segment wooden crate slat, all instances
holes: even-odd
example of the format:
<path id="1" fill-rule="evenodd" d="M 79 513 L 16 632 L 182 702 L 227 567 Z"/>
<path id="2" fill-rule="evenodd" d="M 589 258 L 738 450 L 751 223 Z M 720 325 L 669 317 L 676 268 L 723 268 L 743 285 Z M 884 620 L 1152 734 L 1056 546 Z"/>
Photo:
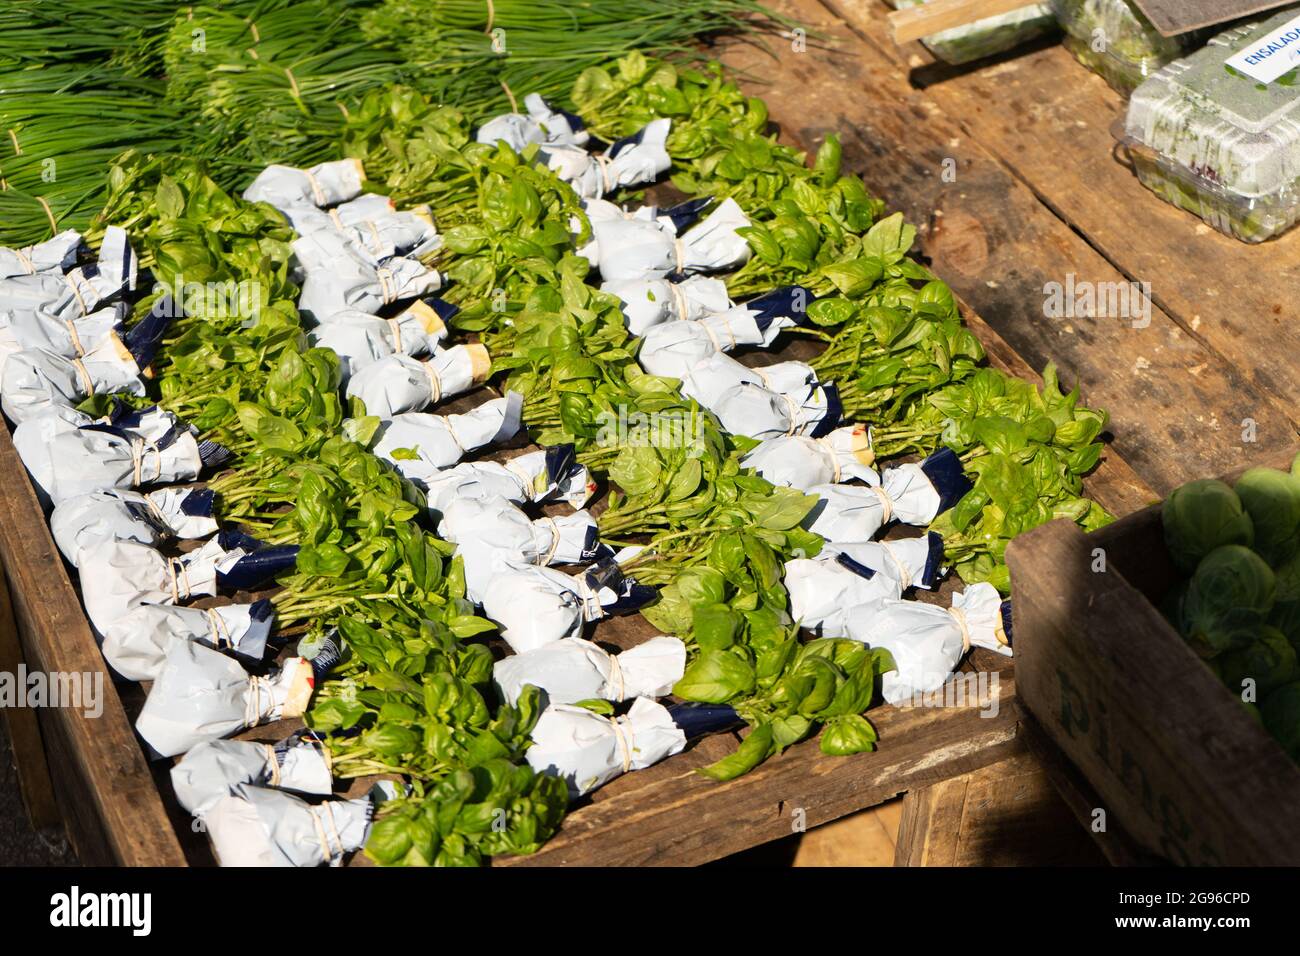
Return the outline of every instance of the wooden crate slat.
<path id="1" fill-rule="evenodd" d="M 88 718 L 80 708 L 43 708 L 39 714 L 54 783 L 70 839 L 82 863 L 167 866 L 183 865 L 184 860 L 137 739 L 125 715 L 99 649 L 46 524 L 45 517 L 6 427 L 0 429 L 0 556 L 10 581 L 12 599 L 29 671 L 99 674 L 103 682 L 103 714 Z"/>

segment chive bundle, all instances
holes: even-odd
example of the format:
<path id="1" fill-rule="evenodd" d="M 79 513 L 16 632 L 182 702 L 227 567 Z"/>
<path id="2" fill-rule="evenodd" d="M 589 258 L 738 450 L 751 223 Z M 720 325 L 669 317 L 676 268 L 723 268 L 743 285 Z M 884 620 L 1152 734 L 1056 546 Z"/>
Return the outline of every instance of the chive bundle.
<path id="1" fill-rule="evenodd" d="M 138 0 L 107 15 L 87 0 L 10 0 L 0 11 L 0 245 L 24 245 L 45 239 L 57 228 L 86 228 L 103 198 L 110 161 L 125 151 L 189 156 L 204 160 L 220 187 L 238 192 L 255 171 L 273 162 L 304 167 L 337 156 L 348 140 L 347 119 L 373 95 L 387 95 L 394 86 L 409 86 L 433 104 L 454 104 L 472 124 L 515 106 L 513 90 L 564 99 L 580 72 L 638 48 L 687 56 L 702 35 L 767 29 L 778 21 L 754 0 L 491 0 L 214 0 L 190 8 L 159 0 Z"/>

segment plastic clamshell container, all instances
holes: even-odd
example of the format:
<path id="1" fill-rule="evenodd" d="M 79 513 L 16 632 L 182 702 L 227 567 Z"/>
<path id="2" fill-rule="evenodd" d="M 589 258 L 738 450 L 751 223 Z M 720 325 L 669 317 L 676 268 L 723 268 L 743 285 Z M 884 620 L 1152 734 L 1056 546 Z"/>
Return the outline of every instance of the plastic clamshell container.
<path id="1" fill-rule="evenodd" d="M 1005 52 L 1056 29 L 1054 13 L 1046 2 L 979 20 L 973 23 L 942 31 L 923 38 L 921 42 L 938 59 L 951 65 L 960 65 Z M 888 0 L 896 10 L 924 5 L 930 0 Z"/>
<path id="2" fill-rule="evenodd" d="M 1147 78 L 1195 44 L 1203 35 L 1195 34 L 1177 38 L 1164 38 L 1138 10 L 1125 0 L 1050 0 L 1053 10 L 1066 36 L 1064 45 L 1085 66 L 1105 79 L 1118 92 L 1127 96 Z"/>
<path id="3" fill-rule="evenodd" d="M 1226 61 L 1256 39 L 1296 18 L 1295 8 L 1264 22 L 1233 28 L 1214 37 L 1203 49 L 1162 69 L 1133 92 L 1122 134 L 1140 181 L 1168 201 L 1195 214 L 1220 231 L 1248 242 L 1261 242 L 1288 230 L 1300 217 L 1300 83 L 1297 69 L 1266 85 L 1231 68 Z"/>

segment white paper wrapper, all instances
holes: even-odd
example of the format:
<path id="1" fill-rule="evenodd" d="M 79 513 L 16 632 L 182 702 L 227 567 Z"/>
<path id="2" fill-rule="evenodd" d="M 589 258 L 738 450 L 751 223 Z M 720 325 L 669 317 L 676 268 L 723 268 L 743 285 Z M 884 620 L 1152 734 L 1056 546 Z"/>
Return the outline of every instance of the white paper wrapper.
<path id="1" fill-rule="evenodd" d="M 503 462 L 463 462 L 433 475 L 424 482 L 428 508 L 438 518 L 450 503 L 459 500 L 481 500 L 500 498 L 517 505 L 561 500 L 580 510 L 597 488 L 586 467 L 575 462 L 573 445 L 563 445 L 528 453 Z"/>
<path id="2" fill-rule="evenodd" d="M 639 697 L 625 716 L 613 718 L 603 716 L 579 707 L 557 704 L 548 707 L 539 718 L 532 733 L 533 745 L 525 754 L 534 770 L 565 779 L 572 799 L 589 792 L 628 771 L 643 769 L 684 749 L 687 738 L 663 706 L 645 697 Z"/>
<path id="3" fill-rule="evenodd" d="M 558 640 L 580 636 L 585 622 L 637 609 L 653 598 L 657 592 L 623 576 L 617 569 L 618 562 L 628 560 L 630 549 L 624 549 L 608 561 L 603 559 L 579 575 L 568 575 L 556 570 L 497 555 L 494 574 L 482 603 L 486 615 L 499 624 L 502 636 L 517 654 Z"/>
<path id="4" fill-rule="evenodd" d="M 148 484 L 184 482 L 196 479 L 205 464 L 224 460 L 225 450 L 208 442 L 199 443 L 171 414 L 154 409 L 128 417 L 120 426 L 92 425 L 80 427 L 54 415 L 39 416 L 19 424 L 13 434 L 14 445 L 41 493 L 55 504 L 69 497 L 112 488 L 133 488 Z"/>
<path id="5" fill-rule="evenodd" d="M 875 599 L 901 597 L 902 589 L 896 580 L 884 574 L 875 574 L 869 577 L 861 575 L 838 563 L 809 559 L 794 559 L 786 563 L 784 581 L 790 596 L 790 615 L 799 624 L 820 637 L 837 638 L 846 636 L 849 613 L 856 607 Z"/>
<path id="6" fill-rule="evenodd" d="M 172 647 L 179 642 L 197 642 L 216 649 L 228 651 L 253 662 L 259 662 L 264 655 L 267 639 L 274 622 L 274 612 L 268 600 L 252 604 L 233 604 L 204 610 L 163 604 L 139 604 L 106 625 L 102 632 L 102 650 L 107 661 L 118 673 L 130 680 L 153 680 L 158 676 Z"/>
<path id="7" fill-rule="evenodd" d="M 654 698 L 669 694 L 684 672 L 686 657 L 685 645 L 678 638 L 662 636 L 653 638 L 631 649 L 615 655 L 588 641 L 578 638 L 551 643 L 528 652 L 508 657 L 494 664 L 493 679 L 504 699 L 513 706 L 526 686 L 533 685 L 543 690 L 547 704 L 571 704 L 594 699 L 621 701 L 636 697 Z"/>
<path id="8" fill-rule="evenodd" d="M 442 244 L 427 206 L 405 211 L 386 210 L 367 218 L 355 218 L 349 224 L 342 223 L 337 210 L 322 210 L 311 208 L 290 209 L 287 214 L 303 238 L 294 243 L 295 256 L 300 270 L 329 269 L 345 248 L 358 251 L 370 261 L 378 263 L 395 256 L 401 256 L 417 259 L 435 251 Z"/>
<path id="9" fill-rule="evenodd" d="M 138 263 L 124 230 L 111 225 L 105 232 L 97 263 L 94 267 L 74 268 L 66 273 L 51 271 L 20 275 L 0 281 L 0 313 L 42 312 L 52 318 L 60 320 L 86 316 L 97 310 L 111 298 L 135 287 Z"/>
<path id="10" fill-rule="evenodd" d="M 428 356 L 437 350 L 447 336 L 447 329 L 442 317 L 435 307 L 419 299 L 407 309 L 393 318 L 386 319 L 353 310 L 336 313 L 307 333 L 311 346 L 330 349 L 339 356 L 341 380 L 345 386 L 353 375 L 377 361 L 392 355 Z M 454 314 L 455 308 L 444 303 L 442 307 L 450 314 Z"/>
<path id="11" fill-rule="evenodd" d="M 74 230 L 64 230 L 48 240 L 30 246 L 15 248 L 0 247 L 0 280 L 26 275 L 49 272 L 65 273 L 75 265 L 82 242 L 81 235 Z"/>
<path id="12" fill-rule="evenodd" d="M 970 487 L 962 472 L 961 463 L 950 450 L 945 449 L 918 463 L 910 463 L 884 470 L 880 486 L 817 485 L 805 490 L 821 499 L 805 519 L 802 525 L 837 546 L 871 541 L 880 529 L 894 520 L 921 527 L 928 526 L 939 513 L 955 504 Z"/>
<path id="13" fill-rule="evenodd" d="M 848 638 L 891 651 L 898 669 L 883 675 L 882 694 L 887 703 L 898 704 L 910 702 L 915 695 L 933 692 L 941 687 L 970 647 L 980 647 L 1011 657 L 1009 611 L 995 587 L 987 583 L 979 583 L 954 596 L 951 610 L 913 601 L 882 599 L 866 603 L 851 610 L 848 616 Z"/>
<path id="14" fill-rule="evenodd" d="M 440 537 L 455 544 L 464 561 L 466 596 L 476 603 L 482 603 L 496 573 L 496 558 L 501 557 L 537 565 L 553 565 L 583 563 L 593 560 L 598 550 L 599 534 L 595 519 L 585 509 L 566 516 L 531 519 L 515 505 L 503 498 L 489 499 L 458 499 L 445 506 L 437 531 Z"/>
<path id="15" fill-rule="evenodd" d="M 533 93 L 524 98 L 526 114 L 512 113 L 502 114 L 485 122 L 476 132 L 476 141 L 485 144 L 505 143 L 520 154 L 529 144 L 584 147 L 590 139 L 579 118 L 573 114 L 554 110 L 539 94 Z"/>
<path id="16" fill-rule="evenodd" d="M 340 863 L 346 854 L 363 846 L 368 835 L 373 808 L 369 799 L 329 800 L 312 805 L 284 791 L 241 784 L 232 793 L 217 800 L 203 818 L 220 866 L 301 867 Z"/>
<path id="17" fill-rule="evenodd" d="M 715 414 L 726 431 L 762 440 L 796 434 L 817 437 L 834 429 L 840 418 L 840 404 L 834 387 L 818 382 L 815 372 L 804 363 L 793 361 L 781 362 L 758 369 L 750 369 L 723 353 L 716 353 L 696 364 L 683 379 L 682 392 Z"/>
<path id="18" fill-rule="evenodd" d="M 502 636 L 516 653 L 523 653 L 557 640 L 580 637 L 585 623 L 605 617 L 598 596 L 587 586 L 583 579 L 521 561 L 504 560 L 499 560 L 482 600 L 484 614 L 500 626 Z"/>
<path id="19" fill-rule="evenodd" d="M 729 352 L 740 346 L 769 348 L 782 331 L 796 325 L 812 295 L 800 287 L 789 287 L 739 306 L 695 320 L 680 321 L 657 325 L 647 330 L 638 355 L 639 362 L 646 371 L 657 376 L 683 378 L 701 361 L 721 352 Z"/>
<path id="20" fill-rule="evenodd" d="M 54 509 L 50 518 L 51 533 L 64 556 L 75 566 L 79 566 L 81 553 L 107 541 L 131 541 L 153 547 L 170 537 L 193 539 L 216 533 L 218 524 L 212 516 L 212 492 L 191 488 L 162 488 L 146 494 L 122 489 L 99 491 L 63 500 Z"/>
<path id="21" fill-rule="evenodd" d="M 491 359 L 485 347 L 476 343 L 441 349 L 428 359 L 419 359 L 405 355 L 392 355 L 381 359 L 353 374 L 345 391 L 349 398 L 358 398 L 363 402 L 367 414 L 387 418 L 404 413 L 421 411 L 482 384 L 488 377 L 491 367 Z"/>
<path id="22" fill-rule="evenodd" d="M 145 387 L 139 376 L 140 370 L 131 354 L 116 334 L 110 333 L 80 358 L 71 358 L 43 349 L 24 350 L 10 356 L 4 366 L 0 387 L 0 405 L 11 420 L 18 423 L 42 414 L 53 413 L 79 424 L 89 423 L 90 417 L 76 410 L 75 406 L 93 394 L 126 393 L 139 396 L 145 395 Z"/>
<path id="23" fill-rule="evenodd" d="M 620 188 L 653 182 L 672 166 L 665 144 L 671 128 L 671 119 L 661 118 L 652 121 L 634 135 L 615 142 L 602 154 L 593 154 L 578 146 L 544 145 L 539 155 L 559 178 L 569 183 L 580 196 L 586 199 L 599 198 Z"/>
<path id="24" fill-rule="evenodd" d="M 440 290 L 441 275 L 411 258 L 395 257 L 379 259 L 360 246 L 340 234 L 321 230 L 301 237 L 293 242 L 293 251 L 300 262 L 308 263 L 298 307 L 308 319 L 318 323 L 328 321 L 331 316 L 347 310 L 373 314 L 391 303 L 424 296 Z"/>
<path id="25" fill-rule="evenodd" d="M 902 590 L 914 587 L 930 590 L 937 586 L 944 573 L 943 560 L 944 553 L 942 536 L 930 531 L 923 537 L 838 545 L 827 543 L 817 557 L 819 561 L 836 562 L 860 574 L 874 573 L 892 578 Z"/>
<path id="26" fill-rule="evenodd" d="M 323 208 L 336 205 L 354 198 L 360 193 L 365 176 L 363 164 L 357 159 L 346 159 L 318 164 L 305 170 L 281 165 L 270 165 L 260 173 L 243 193 L 243 199 L 252 202 L 266 202 L 282 211 L 289 207 L 305 205 Z"/>
<path id="27" fill-rule="evenodd" d="M 749 245 L 735 230 L 750 224 L 738 205 L 728 197 L 706 219 L 679 235 L 658 221 L 620 220 L 591 224 L 598 251 L 597 265 L 605 282 L 620 282 L 663 278 L 672 274 L 688 274 L 731 270 L 744 263 L 750 255 Z"/>
<path id="28" fill-rule="evenodd" d="M 229 554 L 214 537 L 200 548 L 176 558 L 169 558 L 150 546 L 131 541 L 106 541 L 82 553 L 80 566 L 83 602 L 92 625 L 100 634 L 134 607 L 141 604 L 179 604 L 193 597 L 214 595 L 217 591 L 217 567 Z"/>
<path id="29" fill-rule="evenodd" d="M 467 454 L 492 443 L 508 440 L 519 432 L 523 396 L 513 392 L 504 397 L 486 402 L 467 413 L 442 416 L 428 413 L 404 413 L 382 422 L 372 449 L 374 454 L 391 462 L 402 475 L 418 483 L 436 476 L 440 470 L 456 464 Z M 394 457 L 394 452 L 400 451 L 416 457 Z"/>
<path id="30" fill-rule="evenodd" d="M 696 275 L 677 283 L 662 278 L 603 282 L 600 290 L 617 296 L 622 303 L 622 310 L 630 333 L 635 336 L 645 335 L 648 330 L 661 324 L 680 320 L 691 321 L 698 320 L 708 315 L 728 311 L 732 306 L 724 280 Z"/>
<path id="31" fill-rule="evenodd" d="M 170 757 L 184 753 L 201 742 L 222 737 L 265 722 L 302 715 L 309 703 L 315 680 L 309 663 L 301 658 L 290 658 L 281 669 L 264 678 L 248 675 L 236 660 L 196 642 L 183 641 L 173 643 L 137 720 L 135 729 L 159 756 Z"/>
<path id="32" fill-rule="evenodd" d="M 353 227 L 359 227 L 369 220 L 376 220 L 397 213 L 395 205 L 388 197 L 371 193 L 365 193 L 330 208 L 317 207 L 314 203 L 304 202 L 286 206 L 280 209 L 296 232 L 301 235 L 320 230 L 344 232 Z M 420 207 L 421 214 L 428 207 Z"/>
<path id="33" fill-rule="evenodd" d="M 229 795 L 245 784 L 314 795 L 325 795 L 331 792 L 332 779 L 328 757 L 320 743 L 307 736 L 294 735 L 274 745 L 250 741 L 216 740 L 203 742 L 191 749 L 171 770 L 170 775 L 177 800 L 183 808 L 196 817 L 203 817 L 221 798 Z"/>
<path id="34" fill-rule="evenodd" d="M 762 442 L 742 459 L 742 463 L 775 485 L 806 490 L 817 485 L 839 483 L 857 480 L 873 486 L 880 483 L 880 477 L 873 467 L 875 460 L 868 429 L 861 424 L 837 428 L 817 439 L 804 435 L 779 436 Z"/>
<path id="35" fill-rule="evenodd" d="M 67 357 L 84 357 L 90 349 L 120 327 L 128 313 L 126 304 L 118 302 L 83 317 L 60 319 L 39 311 L 0 314 L 0 371 L 7 356 L 22 350 L 39 349 Z"/>

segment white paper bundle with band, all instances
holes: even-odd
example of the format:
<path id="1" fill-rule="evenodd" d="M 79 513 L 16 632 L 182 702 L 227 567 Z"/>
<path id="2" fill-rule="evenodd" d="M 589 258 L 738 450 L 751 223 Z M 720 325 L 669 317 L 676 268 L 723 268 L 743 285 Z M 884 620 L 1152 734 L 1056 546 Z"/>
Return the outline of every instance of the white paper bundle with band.
<path id="1" fill-rule="evenodd" d="M 140 377 L 140 368 L 117 335 L 111 333 L 80 357 L 67 357 L 42 349 L 23 350 L 8 357 L 0 381 L 0 406 L 12 421 L 19 423 L 42 414 L 56 414 L 78 424 L 90 423 L 91 418 L 74 407 L 92 395 L 122 393 L 143 396 L 147 393 Z"/>
<path id="2" fill-rule="evenodd" d="M 214 595 L 217 591 L 217 566 L 228 554 L 217 538 L 212 538 L 200 548 L 177 557 L 167 557 L 151 546 L 132 541 L 106 541 L 83 553 L 80 565 L 83 601 L 90 621 L 98 633 L 104 634 L 108 626 L 139 604 L 179 604 L 193 597 Z"/>
<path id="3" fill-rule="evenodd" d="M 217 800 L 204 816 L 205 827 L 220 866 L 254 867 L 302 867 L 341 863 L 346 854 L 363 846 L 368 835 L 374 807 L 368 798 L 348 800 L 333 799 L 312 805 L 282 790 L 240 784 L 232 793 Z"/>
<path id="4" fill-rule="evenodd" d="M 911 525 L 926 527 L 941 513 L 956 504 L 972 487 L 964 474 L 960 460 L 951 450 L 945 448 L 919 463 L 910 463 L 887 469 L 882 474 L 880 486 L 868 486 L 823 484 L 805 490 L 821 499 L 804 520 L 803 526 L 838 546 L 872 541 L 881 528 L 896 520 Z"/>
<path id="5" fill-rule="evenodd" d="M 626 716 L 607 717 L 577 706 L 558 704 L 548 707 L 539 718 L 532 732 L 533 744 L 526 753 L 526 758 L 534 770 L 564 779 L 573 798 L 588 793 L 624 773 L 645 768 L 684 749 L 687 737 L 673 721 L 667 709 L 645 696 L 636 699 Z"/>
<path id="6" fill-rule="evenodd" d="M 132 541 L 108 541 L 82 553 L 81 565 L 82 597 L 90 620 L 100 634 L 137 604 L 178 604 L 190 598 L 215 594 L 219 588 L 252 590 L 295 564 L 298 550 L 294 545 L 268 547 L 242 533 L 229 531 L 218 534 L 199 549 L 171 558 L 149 546 Z"/>
<path id="7" fill-rule="evenodd" d="M 313 795 L 326 795 L 331 792 L 332 780 L 328 754 L 320 740 L 307 730 L 273 744 L 238 740 L 214 740 L 201 743 L 190 750 L 170 771 L 173 788 L 180 806 L 196 817 L 202 817 L 222 798 L 236 791 L 241 783 Z"/>
<path id="8" fill-rule="evenodd" d="M 681 320 L 690 321 L 699 320 L 708 315 L 728 311 L 732 306 L 724 280 L 696 275 L 679 282 L 661 278 L 602 282 L 601 291 L 614 295 L 620 299 L 629 332 L 635 336 L 643 336 L 649 329 L 662 324 Z"/>
<path id="9" fill-rule="evenodd" d="M 18 276 L 50 272 L 62 273 L 75 266 L 82 244 L 82 236 L 74 230 L 64 230 L 48 240 L 29 246 L 16 248 L 0 247 L 0 280 Z"/>
<path id="10" fill-rule="evenodd" d="M 84 357 L 91 348 L 121 327 L 130 310 L 124 302 L 117 302 L 84 316 L 62 319 L 48 315 L 42 311 L 0 314 L 0 370 L 9 354 L 28 349 L 41 349 L 67 357 Z"/>
<path id="11" fill-rule="evenodd" d="M 901 592 L 913 587 L 929 590 L 934 589 L 943 577 L 944 542 L 937 532 L 929 532 L 922 537 L 842 544 L 826 543 L 817 557 L 817 561 L 837 563 L 863 576 L 881 575 L 893 579 Z"/>
<path id="12" fill-rule="evenodd" d="M 872 485 L 880 484 L 880 477 L 874 468 L 875 457 L 867 427 L 863 425 L 850 425 L 834 429 L 818 438 L 802 435 L 784 435 L 763 441 L 742 458 L 742 463 L 775 485 L 806 490 L 817 485 L 857 481 Z"/>
<path id="13" fill-rule="evenodd" d="M 58 320 L 78 318 L 95 312 L 115 296 L 135 288 L 138 263 L 124 230 L 111 225 L 105 232 L 96 264 L 74 268 L 65 273 L 49 271 L 18 275 L 0 282 L 0 313 L 40 312 Z"/>
<path id="14" fill-rule="evenodd" d="M 346 389 L 347 397 L 361 399 L 368 414 L 386 418 L 409 412 L 418 412 L 464 393 L 486 381 L 491 369 L 491 358 L 482 344 L 473 343 L 440 349 L 426 360 L 404 355 L 392 355 L 381 359 L 353 374 Z"/>
<path id="15" fill-rule="evenodd" d="M 341 234 L 376 257 L 385 258 L 395 255 L 418 259 L 428 256 L 440 247 L 442 240 L 436 230 L 431 213 L 426 206 L 407 210 L 398 211 L 374 218 L 366 219 L 342 229 Z"/>
<path id="16" fill-rule="evenodd" d="M 602 199 L 589 198 L 582 201 L 583 210 L 591 227 L 591 237 L 586 244 L 577 248 L 575 254 L 586 259 L 594 266 L 598 266 L 600 261 L 600 234 L 610 235 L 609 231 L 603 228 L 604 223 L 626 221 L 654 224 L 674 236 L 680 235 L 696 223 L 704 210 L 714 203 L 713 198 L 708 196 L 690 200 L 662 209 L 656 205 L 643 205 L 630 210 L 613 202 Z M 570 222 L 571 230 L 576 235 L 580 232 L 581 222 L 575 215 Z"/>
<path id="17" fill-rule="evenodd" d="M 848 615 L 848 637 L 876 648 L 886 649 L 893 655 L 896 669 L 883 675 L 882 693 L 885 700 L 892 704 L 908 703 L 915 695 L 930 693 L 940 689 L 970 647 L 981 647 L 1006 656 L 1012 656 L 1010 602 L 1004 602 L 996 588 L 989 583 L 979 583 L 954 596 L 951 608 L 904 600 L 880 599 L 853 608 Z"/>
<path id="18" fill-rule="evenodd" d="M 250 202 L 266 202 L 282 211 L 292 207 L 305 205 L 323 208 L 338 205 L 359 195 L 365 178 L 364 166 L 358 159 L 345 159 L 320 164 L 304 169 L 275 164 L 265 168 L 244 191 L 243 198 Z"/>
<path id="19" fill-rule="evenodd" d="M 307 333 L 311 346 L 329 349 L 339 356 L 341 383 L 345 386 L 353 375 L 377 361 L 392 355 L 427 356 L 433 354 L 447 337 L 446 319 L 457 312 L 456 307 L 430 296 L 429 300 L 418 300 L 398 315 L 387 319 L 353 310 L 336 313 Z"/>
<path id="20" fill-rule="evenodd" d="M 762 440 L 797 434 L 819 437 L 833 430 L 839 423 L 841 406 L 833 385 L 820 383 L 811 367 L 798 361 L 781 362 L 758 369 L 748 368 L 724 353 L 717 353 L 699 362 L 682 380 L 682 393 L 715 414 L 725 431 Z"/>
<path id="21" fill-rule="evenodd" d="M 667 377 L 683 378 L 701 361 L 718 353 L 729 352 L 740 346 L 769 348 L 782 330 L 798 324 L 812 296 L 805 288 L 794 286 L 782 288 L 745 304 L 695 320 L 680 321 L 656 325 L 647 331 L 638 354 L 639 363 L 650 374 Z"/>
<path id="22" fill-rule="evenodd" d="M 502 141 L 516 152 L 521 153 L 530 144 L 583 147 L 589 142 L 589 136 L 580 118 L 571 113 L 554 109 L 540 94 L 532 93 L 524 98 L 525 114 L 509 113 L 499 115 L 483 123 L 476 132 L 476 142 L 492 145 Z"/>
<path id="23" fill-rule="evenodd" d="M 584 700 L 603 699 L 617 702 L 637 697 L 655 698 L 666 695 L 683 675 L 686 661 L 686 650 L 683 642 L 675 637 L 659 636 L 618 654 L 613 654 L 586 640 L 575 638 L 552 643 L 499 660 L 493 667 L 494 683 L 508 704 L 515 704 L 527 684 L 542 689 L 549 704 L 575 704 Z"/>
<path id="24" fill-rule="evenodd" d="M 538 155 L 560 179 L 569 183 L 581 198 L 598 198 L 625 187 L 651 183 L 671 167 L 672 161 L 666 149 L 666 141 L 671 128 L 671 119 L 661 118 L 652 121 L 636 133 L 617 141 L 601 154 L 589 153 L 580 146 L 544 145 Z"/>
<path id="25" fill-rule="evenodd" d="M 573 444 L 546 447 L 502 462 L 463 462 L 433 475 L 424 481 L 428 509 L 439 517 L 453 501 L 501 498 L 518 505 L 562 500 L 576 509 L 582 509 L 596 488 L 587 468 L 576 461 Z"/>
<path id="26" fill-rule="evenodd" d="M 396 213 L 397 209 L 390 198 L 372 193 L 365 193 L 330 208 L 324 208 L 308 203 L 300 203 L 280 209 L 296 232 L 301 235 L 320 230 L 344 232 L 353 227 L 359 227 L 367 221 L 379 219 Z M 421 212 L 427 211 L 427 207 L 418 207 Z"/>
<path id="27" fill-rule="evenodd" d="M 636 610 L 655 597 L 658 592 L 622 575 L 615 562 L 594 566 L 580 575 L 570 575 L 523 561 L 497 556 L 495 570 L 482 602 L 484 613 L 500 626 L 501 635 L 516 653 L 522 653 L 555 641 L 581 636 L 584 624 L 610 615 Z"/>
<path id="28" fill-rule="evenodd" d="M 249 675 L 235 659 L 195 641 L 173 642 L 136 722 L 136 729 L 147 744 L 161 757 L 177 756 L 206 740 L 217 739 L 263 723 L 302 715 L 308 707 L 316 679 L 311 663 L 297 656 L 265 677 Z"/>
<path id="29" fill-rule="evenodd" d="M 728 198 L 703 220 L 680 235 L 658 221 L 621 220 L 591 224 L 599 251 L 597 264 L 604 282 L 620 282 L 663 278 L 668 276 L 731 270 L 748 260 L 750 249 L 746 240 L 735 231 L 751 224 L 734 200 Z"/>
<path id="30" fill-rule="evenodd" d="M 434 293 L 441 288 L 442 280 L 439 272 L 427 268 L 415 259 L 400 257 L 377 259 L 363 248 L 337 234 L 319 231 L 295 240 L 292 248 L 300 261 L 318 263 L 307 268 L 299 301 L 299 309 L 312 321 L 319 323 L 342 311 L 350 310 L 373 314 L 393 303 Z"/>
<path id="31" fill-rule="evenodd" d="M 401 211 L 386 209 L 367 217 L 356 217 L 346 224 L 339 218 L 337 210 L 307 210 L 291 211 L 287 214 L 305 240 L 294 245 L 298 265 L 304 270 L 328 269 L 332 261 L 340 255 L 343 246 L 359 250 L 375 262 L 396 256 L 404 256 L 417 259 L 436 251 L 441 244 L 429 207 L 422 206 Z"/>
<path id="32" fill-rule="evenodd" d="M 863 575 L 883 575 L 894 580 L 903 592 L 913 587 L 931 591 L 938 586 L 946 571 L 944 564 L 944 545 L 942 536 L 935 532 L 928 532 L 921 537 L 841 544 L 826 543 L 817 557 L 818 561 L 835 562 Z"/>
<path id="33" fill-rule="evenodd" d="M 856 607 L 877 598 L 901 598 L 902 590 L 897 580 L 883 574 L 861 574 L 840 563 L 802 558 L 788 561 L 785 565 L 784 580 L 790 599 L 790 616 L 803 627 L 820 637 L 837 638 L 846 636 L 849 613 Z"/>
<path id="34" fill-rule="evenodd" d="M 69 497 L 112 488 L 134 488 L 149 484 L 185 482 L 196 479 L 204 467 L 215 467 L 229 458 L 229 450 L 211 441 L 197 442 L 192 432 L 167 413 L 155 408 L 118 418 L 112 423 L 78 426 L 55 415 L 38 416 L 19 424 L 12 435 L 15 447 L 41 493 L 55 504 Z"/>
<path id="35" fill-rule="evenodd" d="M 436 476 L 438 471 L 456 464 L 468 454 L 487 445 L 511 439 L 519 432 L 523 397 L 512 391 L 506 396 L 486 402 L 464 414 L 438 415 L 427 413 L 405 413 L 380 422 L 371 449 L 375 455 L 389 461 L 404 476 L 418 483 Z"/>
<path id="36" fill-rule="evenodd" d="M 54 508 L 50 518 L 51 532 L 61 552 L 75 566 L 79 566 L 81 553 L 107 541 L 131 541 L 154 547 L 169 538 L 194 539 L 217 533 L 217 523 L 212 515 L 214 494 L 206 489 L 188 488 L 165 488 L 146 493 L 122 489 L 111 489 L 65 499 Z"/>
<path id="37" fill-rule="evenodd" d="M 153 680 L 158 676 L 172 647 L 179 642 L 195 642 L 233 654 L 252 664 L 260 663 L 265 653 L 267 641 L 274 624 L 274 609 L 268 600 L 262 600 L 249 604 L 234 604 L 205 609 L 153 603 L 138 604 L 106 625 L 102 631 L 102 650 L 108 663 L 125 678 L 132 680 Z"/>
<path id="38" fill-rule="evenodd" d="M 552 565 L 585 563 L 595 559 L 599 545 L 599 532 L 594 518 L 584 510 L 563 516 L 532 519 L 515 505 L 503 498 L 461 499 L 450 502 L 444 509 L 437 530 L 441 538 L 457 545 L 458 553 L 463 557 L 467 597 L 476 603 L 482 603 L 496 572 L 496 560 L 499 556 L 536 565 Z"/>

